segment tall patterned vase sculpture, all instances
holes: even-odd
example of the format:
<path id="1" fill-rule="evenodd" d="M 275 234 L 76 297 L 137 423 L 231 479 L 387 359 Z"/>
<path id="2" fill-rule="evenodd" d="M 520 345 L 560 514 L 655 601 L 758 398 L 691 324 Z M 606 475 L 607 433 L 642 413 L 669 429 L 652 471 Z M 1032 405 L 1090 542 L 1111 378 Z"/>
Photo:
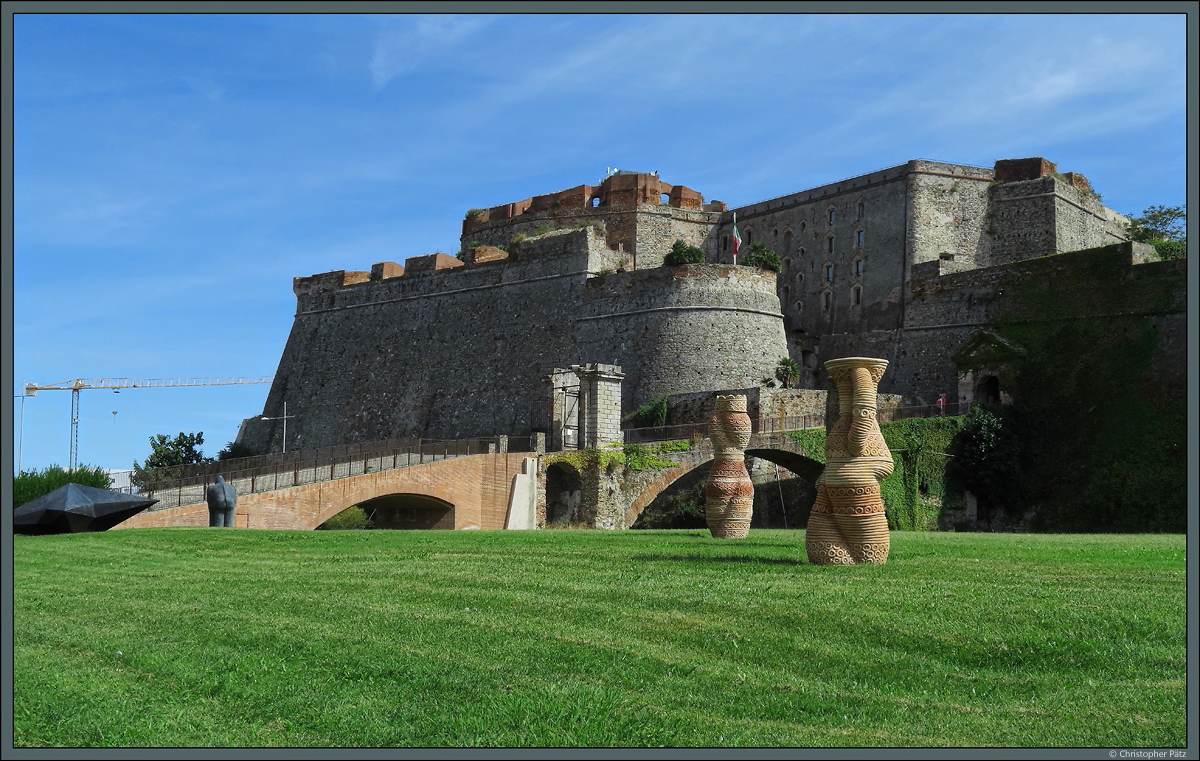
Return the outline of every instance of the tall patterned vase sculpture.
<path id="1" fill-rule="evenodd" d="M 739 539 L 747 537 L 753 508 L 754 488 L 744 463 L 744 449 L 749 444 L 751 433 L 751 422 L 746 410 L 747 401 L 744 395 L 717 395 L 715 409 L 708 422 L 708 432 L 715 450 L 715 456 L 705 487 L 705 514 L 707 524 L 713 537 Z"/>
<path id="2" fill-rule="evenodd" d="M 821 565 L 871 563 L 881 564 L 886 562 L 890 544 L 888 528 L 879 484 L 893 471 L 893 460 L 877 424 L 877 388 L 888 362 L 881 359 L 851 357 L 826 362 L 825 366 L 837 388 L 839 416 L 827 435 L 825 449 L 826 467 L 817 484 L 817 497 L 809 519 L 806 535 L 806 549 L 809 562 Z"/>

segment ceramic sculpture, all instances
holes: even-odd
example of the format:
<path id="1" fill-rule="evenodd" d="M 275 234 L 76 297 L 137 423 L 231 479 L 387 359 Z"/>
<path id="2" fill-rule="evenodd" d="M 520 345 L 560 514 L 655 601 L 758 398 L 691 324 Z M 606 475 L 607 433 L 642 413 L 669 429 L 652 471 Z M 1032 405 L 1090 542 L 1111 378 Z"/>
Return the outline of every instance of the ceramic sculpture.
<path id="1" fill-rule="evenodd" d="M 876 394 L 879 382 L 888 363 L 881 359 L 851 357 L 829 361 L 824 364 L 837 388 L 839 416 L 827 435 L 825 448 L 826 466 L 817 483 L 817 497 L 808 522 L 805 545 L 809 562 L 821 565 L 871 563 L 886 563 L 890 540 L 879 484 L 893 471 L 893 460 L 878 426 Z"/>
<path id="2" fill-rule="evenodd" d="M 744 539 L 748 534 L 753 507 L 754 488 L 744 463 L 744 449 L 749 444 L 751 433 L 751 422 L 746 410 L 746 397 L 742 395 L 718 395 L 713 413 L 708 422 L 708 433 L 715 451 L 714 458 L 705 487 L 705 516 L 713 538 Z"/>

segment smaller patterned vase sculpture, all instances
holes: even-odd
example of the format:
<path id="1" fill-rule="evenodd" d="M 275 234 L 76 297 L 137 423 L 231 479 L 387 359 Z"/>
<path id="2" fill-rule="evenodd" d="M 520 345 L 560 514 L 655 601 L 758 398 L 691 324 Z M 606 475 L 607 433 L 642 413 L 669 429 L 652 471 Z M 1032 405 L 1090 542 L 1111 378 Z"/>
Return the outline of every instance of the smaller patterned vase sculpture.
<path id="1" fill-rule="evenodd" d="M 751 433 L 751 422 L 746 410 L 747 401 L 744 395 L 717 395 L 713 413 L 708 422 L 708 432 L 716 453 L 705 486 L 705 515 L 707 524 L 714 538 L 742 539 L 747 537 L 753 509 L 754 488 L 744 463 L 744 449 L 749 444 Z"/>
<path id="2" fill-rule="evenodd" d="M 839 416 L 827 436 L 825 448 L 826 466 L 817 483 L 817 497 L 809 519 L 806 535 L 806 550 L 809 562 L 821 565 L 871 563 L 881 564 L 886 562 L 891 543 L 879 484 L 893 471 L 893 460 L 877 424 L 877 387 L 888 363 L 881 359 L 851 357 L 826 362 L 825 366 L 837 388 Z"/>

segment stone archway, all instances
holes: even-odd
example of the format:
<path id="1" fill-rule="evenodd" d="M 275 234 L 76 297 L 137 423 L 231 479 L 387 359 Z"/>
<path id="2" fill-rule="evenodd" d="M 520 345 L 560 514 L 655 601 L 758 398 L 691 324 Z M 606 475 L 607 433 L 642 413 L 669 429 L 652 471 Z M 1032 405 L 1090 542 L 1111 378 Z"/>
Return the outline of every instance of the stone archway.
<path id="1" fill-rule="evenodd" d="M 583 478 L 577 469 L 568 463 L 556 462 L 546 468 L 545 507 L 545 516 L 544 523 L 546 527 L 571 525 L 579 518 L 579 508 L 582 502 L 583 486 Z"/>
<path id="2" fill-rule="evenodd" d="M 623 528 L 630 528 L 646 508 L 660 495 L 678 481 L 689 477 L 696 469 L 708 466 L 713 460 L 712 449 L 701 449 L 680 453 L 672 453 L 672 459 L 678 462 L 678 466 L 661 470 L 631 475 L 626 482 L 625 494 L 631 496 L 625 509 Z M 791 448 L 788 444 L 776 445 L 774 435 L 770 441 L 760 442 L 768 446 L 752 446 L 745 451 L 746 455 L 775 463 L 815 486 L 816 480 L 824 469 L 824 465 Z"/>

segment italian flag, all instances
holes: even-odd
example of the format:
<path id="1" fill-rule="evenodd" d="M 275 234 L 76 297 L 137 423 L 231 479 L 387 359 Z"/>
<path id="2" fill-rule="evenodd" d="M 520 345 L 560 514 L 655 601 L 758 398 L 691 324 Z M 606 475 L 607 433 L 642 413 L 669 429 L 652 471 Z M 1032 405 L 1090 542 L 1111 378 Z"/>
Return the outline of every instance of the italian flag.
<path id="1" fill-rule="evenodd" d="M 738 231 L 736 220 L 736 212 L 733 213 L 733 227 L 732 231 L 733 247 L 733 263 L 736 265 L 737 256 L 742 240 Z"/>

